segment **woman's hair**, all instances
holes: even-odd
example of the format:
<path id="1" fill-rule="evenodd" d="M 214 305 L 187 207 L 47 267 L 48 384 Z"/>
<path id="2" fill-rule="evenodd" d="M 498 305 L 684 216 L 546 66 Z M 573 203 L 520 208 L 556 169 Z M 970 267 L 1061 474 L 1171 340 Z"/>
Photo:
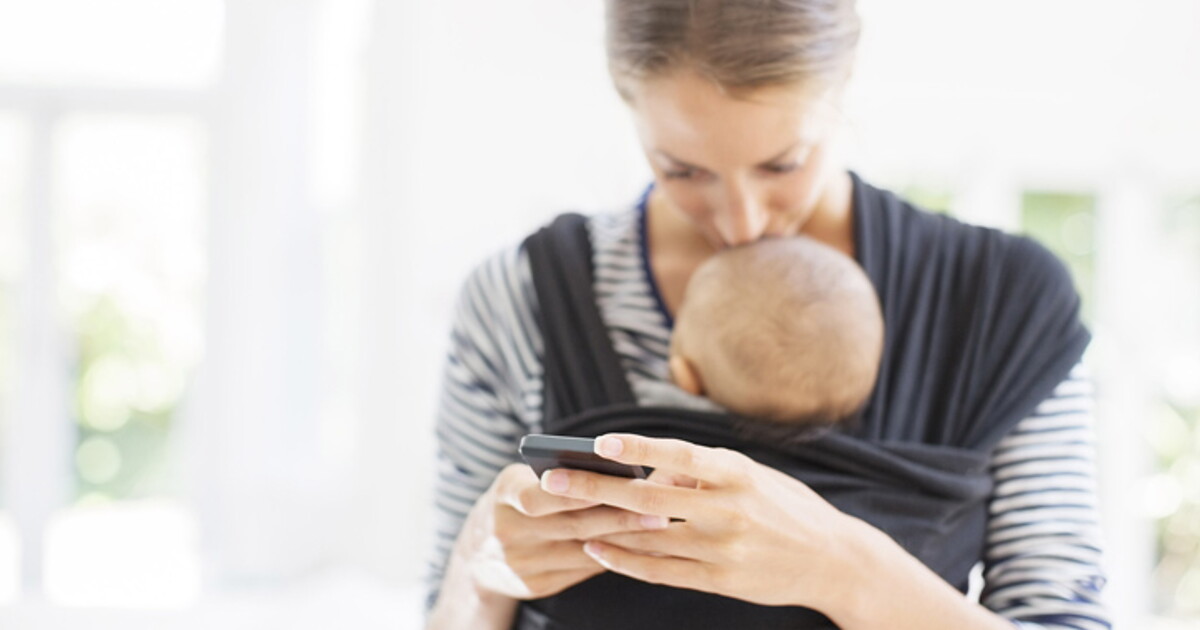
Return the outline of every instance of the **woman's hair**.
<path id="1" fill-rule="evenodd" d="M 798 85 L 820 89 L 842 84 L 849 72 L 861 28 L 853 0 L 607 0 L 607 50 L 610 70 L 619 93 L 629 101 L 629 82 L 657 78 L 685 68 L 701 73 L 733 96 L 763 87 Z"/>

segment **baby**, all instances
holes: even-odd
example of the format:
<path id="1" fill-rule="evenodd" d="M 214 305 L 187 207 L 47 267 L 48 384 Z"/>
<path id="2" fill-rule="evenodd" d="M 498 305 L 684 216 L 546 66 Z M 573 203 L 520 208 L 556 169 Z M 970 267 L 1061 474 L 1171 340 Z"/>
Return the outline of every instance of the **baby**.
<path id="1" fill-rule="evenodd" d="M 804 236 L 772 239 L 723 251 L 701 265 L 688 284 L 671 339 L 669 365 L 672 383 L 695 398 L 701 396 L 741 417 L 791 425 L 829 425 L 854 417 L 860 412 L 875 385 L 884 339 L 884 324 L 874 287 L 856 262 L 836 250 Z M 702 399 L 680 400 L 677 389 L 674 403 L 704 409 Z"/>

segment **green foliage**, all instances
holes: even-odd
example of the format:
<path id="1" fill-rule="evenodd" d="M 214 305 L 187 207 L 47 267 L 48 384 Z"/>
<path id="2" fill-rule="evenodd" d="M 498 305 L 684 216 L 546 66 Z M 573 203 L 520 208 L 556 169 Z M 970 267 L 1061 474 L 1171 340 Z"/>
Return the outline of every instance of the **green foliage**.
<path id="1" fill-rule="evenodd" d="M 1155 608 L 1158 613 L 1181 617 L 1200 615 L 1200 403 L 1187 387 L 1181 395 L 1164 380 L 1157 383 L 1161 398 L 1145 419 L 1145 437 L 1154 455 L 1156 473 L 1148 482 L 1143 498 L 1150 515 L 1156 518 Z M 1172 362 L 1199 361 L 1193 328 L 1200 319 L 1200 296 L 1190 279 L 1200 277 L 1200 198 L 1166 207 L 1155 243 L 1156 254 L 1164 257 L 1164 270 L 1180 285 L 1172 294 L 1172 308 L 1153 324 L 1170 330 L 1173 347 L 1155 349 L 1164 365 L 1161 374 L 1169 381 Z M 1022 220 L 1025 230 L 1055 252 L 1069 267 L 1082 297 L 1085 320 L 1094 321 L 1095 269 L 1095 199 L 1092 195 L 1037 191 L 1023 195 Z"/>
<path id="2" fill-rule="evenodd" d="M 167 457 L 172 414 L 178 398 L 178 388 L 171 385 L 180 377 L 170 372 L 180 369 L 167 363 L 160 350 L 159 332 L 153 322 L 139 321 L 127 315 L 111 296 L 102 296 L 94 301 L 78 321 L 78 373 L 75 382 L 74 403 L 79 435 L 75 471 L 78 495 L 82 497 L 101 497 L 117 499 L 137 498 L 169 491 Z"/>
<path id="3" fill-rule="evenodd" d="M 1095 199 L 1094 195 L 1057 192 L 1030 191 L 1022 196 L 1021 224 L 1025 232 L 1045 245 L 1061 258 L 1070 270 L 1082 299 L 1083 317 L 1088 324 L 1094 322 L 1095 258 Z"/>
<path id="4" fill-rule="evenodd" d="M 953 195 L 946 190 L 917 184 L 909 184 L 896 192 L 901 197 L 924 209 L 943 214 L 954 214 L 951 210 Z"/>
<path id="5" fill-rule="evenodd" d="M 1155 479 L 1162 489 L 1165 514 L 1157 522 L 1157 563 L 1154 576 L 1157 610 L 1174 616 L 1195 618 L 1200 615 L 1200 398 L 1195 370 L 1200 361 L 1200 336 L 1196 329 L 1200 316 L 1200 299 L 1195 282 L 1200 276 L 1200 196 L 1167 205 L 1161 225 L 1162 238 L 1158 252 L 1169 266 L 1173 281 L 1171 310 L 1156 325 L 1169 326 L 1170 338 L 1177 344 L 1164 352 L 1166 382 L 1163 386 L 1161 411 L 1153 419 L 1150 441 L 1160 473 Z"/>

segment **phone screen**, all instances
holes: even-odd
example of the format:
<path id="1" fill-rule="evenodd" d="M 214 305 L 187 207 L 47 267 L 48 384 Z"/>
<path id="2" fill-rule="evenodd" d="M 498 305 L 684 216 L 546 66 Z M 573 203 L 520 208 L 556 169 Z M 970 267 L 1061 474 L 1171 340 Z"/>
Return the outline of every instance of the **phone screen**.
<path id="1" fill-rule="evenodd" d="M 619 477 L 645 479 L 649 472 L 647 468 L 619 463 L 601 457 L 595 454 L 593 448 L 594 439 L 566 436 L 539 434 L 531 434 L 523 437 L 518 451 L 539 477 L 547 470 L 561 468 L 590 471 Z"/>

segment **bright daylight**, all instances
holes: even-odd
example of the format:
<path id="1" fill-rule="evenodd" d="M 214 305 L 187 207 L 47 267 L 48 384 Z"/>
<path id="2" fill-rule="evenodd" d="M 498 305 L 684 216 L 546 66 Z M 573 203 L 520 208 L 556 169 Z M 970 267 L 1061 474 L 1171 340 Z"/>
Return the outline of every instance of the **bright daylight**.
<path id="1" fill-rule="evenodd" d="M 544 628 L 973 628 L 1178 630 L 1200 627 L 1200 5 L 1196 0 L 1006 2 L 801 0 L 0 0 L 0 628 L 60 630 Z"/>

